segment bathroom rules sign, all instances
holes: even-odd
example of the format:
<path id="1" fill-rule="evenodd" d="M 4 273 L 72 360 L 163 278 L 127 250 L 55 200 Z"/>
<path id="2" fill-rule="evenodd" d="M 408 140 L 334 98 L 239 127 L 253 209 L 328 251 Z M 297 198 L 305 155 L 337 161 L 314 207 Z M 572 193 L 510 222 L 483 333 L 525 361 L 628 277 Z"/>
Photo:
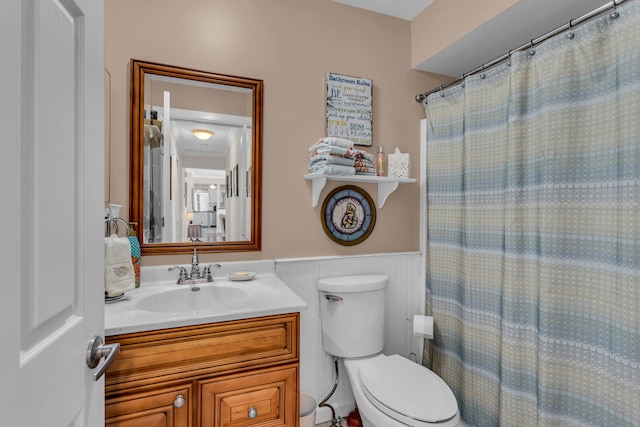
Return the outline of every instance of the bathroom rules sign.
<path id="1" fill-rule="evenodd" d="M 355 145 L 372 146 L 372 80 L 356 77 L 337 74 L 329 72 L 327 76 L 327 136 L 339 137 L 352 141 Z"/>

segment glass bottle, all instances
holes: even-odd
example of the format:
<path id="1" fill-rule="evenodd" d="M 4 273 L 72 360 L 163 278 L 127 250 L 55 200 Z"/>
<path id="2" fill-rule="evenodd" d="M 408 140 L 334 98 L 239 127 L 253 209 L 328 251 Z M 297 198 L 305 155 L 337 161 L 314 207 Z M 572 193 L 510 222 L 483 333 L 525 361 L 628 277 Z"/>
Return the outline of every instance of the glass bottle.
<path id="1" fill-rule="evenodd" d="M 377 175 L 380 176 L 385 176 L 385 154 L 382 146 L 379 146 L 379 150 L 377 156 Z"/>

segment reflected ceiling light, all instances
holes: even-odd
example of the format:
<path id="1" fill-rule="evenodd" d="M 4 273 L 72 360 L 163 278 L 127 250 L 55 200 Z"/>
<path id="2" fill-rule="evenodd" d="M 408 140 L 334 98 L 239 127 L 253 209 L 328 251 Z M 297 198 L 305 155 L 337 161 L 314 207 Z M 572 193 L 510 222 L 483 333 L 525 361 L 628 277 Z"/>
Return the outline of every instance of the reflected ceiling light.
<path id="1" fill-rule="evenodd" d="M 213 136 L 214 132 L 204 129 L 194 129 L 191 131 L 194 135 L 194 136 L 200 140 L 207 140 Z"/>

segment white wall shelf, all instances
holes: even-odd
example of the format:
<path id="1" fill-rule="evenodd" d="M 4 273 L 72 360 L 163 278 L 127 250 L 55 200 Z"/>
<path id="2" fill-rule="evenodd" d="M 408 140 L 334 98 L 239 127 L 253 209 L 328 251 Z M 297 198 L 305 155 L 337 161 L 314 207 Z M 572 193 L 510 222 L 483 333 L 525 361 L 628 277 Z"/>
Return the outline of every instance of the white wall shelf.
<path id="1" fill-rule="evenodd" d="M 380 210 L 383 207 L 389 195 L 397 189 L 399 184 L 413 183 L 417 180 L 413 178 L 403 178 L 383 177 L 363 175 L 354 175 L 346 176 L 328 175 L 315 173 L 305 175 L 304 178 L 312 181 L 312 207 L 317 207 L 321 193 L 328 181 L 358 182 L 359 183 L 373 183 L 378 185 L 377 205 Z"/>

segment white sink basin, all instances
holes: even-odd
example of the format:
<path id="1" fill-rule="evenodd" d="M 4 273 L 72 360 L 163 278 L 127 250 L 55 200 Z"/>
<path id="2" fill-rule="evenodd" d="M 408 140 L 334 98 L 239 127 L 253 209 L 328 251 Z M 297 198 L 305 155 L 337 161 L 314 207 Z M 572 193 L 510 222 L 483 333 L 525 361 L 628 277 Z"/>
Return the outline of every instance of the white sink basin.
<path id="1" fill-rule="evenodd" d="M 195 292 L 191 291 L 191 285 L 176 285 L 176 272 L 168 272 L 168 266 L 142 266 L 141 271 L 142 283 L 140 287 L 127 292 L 124 298 L 117 303 L 105 304 L 105 334 L 109 336 L 146 331 L 243 319 L 298 312 L 306 308 L 306 303 L 275 275 L 275 262 L 271 260 L 223 263 L 221 269 L 214 271 L 220 275 L 213 278 L 213 282 L 198 284 L 200 290 Z M 257 272 L 251 281 L 231 281 L 228 274 L 240 271 Z"/>
<path id="2" fill-rule="evenodd" d="M 247 290 L 232 286 L 218 284 L 214 285 L 200 284 L 195 292 L 189 285 L 184 285 L 180 288 L 145 296 L 135 303 L 135 309 L 152 312 L 171 313 L 205 313 L 209 311 L 234 309 L 247 304 L 247 300 L 250 294 Z"/>

